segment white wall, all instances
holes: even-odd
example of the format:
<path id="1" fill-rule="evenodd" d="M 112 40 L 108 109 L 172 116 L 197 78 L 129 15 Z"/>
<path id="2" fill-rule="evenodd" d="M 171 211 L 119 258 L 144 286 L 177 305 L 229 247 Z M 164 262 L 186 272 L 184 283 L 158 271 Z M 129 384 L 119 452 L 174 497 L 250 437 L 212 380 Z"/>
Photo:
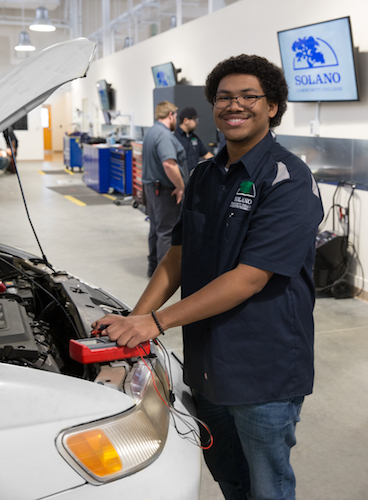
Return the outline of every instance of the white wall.
<path id="1" fill-rule="evenodd" d="M 72 101 L 71 91 L 54 94 L 45 102 L 51 105 L 52 139 L 52 147 L 53 151 L 63 151 L 63 138 L 65 134 L 73 131 L 73 122 Z M 28 131 L 16 130 L 15 133 L 19 142 L 18 151 L 18 160 L 44 160 L 44 135 L 41 123 L 41 105 L 28 114 Z M 0 149 L 6 149 L 5 141 L 2 134 L 0 134 Z"/>
<path id="2" fill-rule="evenodd" d="M 28 114 L 28 131 L 16 130 L 15 134 L 18 140 L 18 153 L 17 160 L 42 160 L 44 157 L 44 147 L 43 130 L 41 123 L 40 108 L 38 107 Z M 5 141 L 2 134 L 0 134 L 0 149 L 6 149 Z"/>
<path id="3" fill-rule="evenodd" d="M 52 151 L 63 151 L 63 138 L 65 134 L 73 131 L 73 117 L 71 95 L 70 91 L 66 92 L 62 91 L 52 95 L 52 96 L 45 102 L 51 106 L 52 141 Z"/>

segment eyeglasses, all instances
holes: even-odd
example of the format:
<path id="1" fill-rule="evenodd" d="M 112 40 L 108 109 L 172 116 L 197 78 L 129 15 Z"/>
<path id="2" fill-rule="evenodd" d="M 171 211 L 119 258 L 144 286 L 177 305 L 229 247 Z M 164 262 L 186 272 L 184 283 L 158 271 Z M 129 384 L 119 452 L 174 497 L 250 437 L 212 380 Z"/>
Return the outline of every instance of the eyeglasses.
<path id="1" fill-rule="evenodd" d="M 213 104 L 216 108 L 220 109 L 224 109 L 230 106 L 233 100 L 235 99 L 239 107 L 250 109 L 256 104 L 257 100 L 263 97 L 266 97 L 266 95 L 243 95 L 235 97 L 225 96 L 215 96 L 213 100 Z"/>

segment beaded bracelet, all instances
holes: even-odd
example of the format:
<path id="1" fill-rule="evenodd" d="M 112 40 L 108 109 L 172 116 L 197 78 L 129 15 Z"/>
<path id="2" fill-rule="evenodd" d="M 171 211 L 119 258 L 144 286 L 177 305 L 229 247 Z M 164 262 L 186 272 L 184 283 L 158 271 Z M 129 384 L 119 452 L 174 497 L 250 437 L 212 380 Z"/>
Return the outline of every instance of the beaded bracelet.
<path id="1" fill-rule="evenodd" d="M 164 335 L 165 334 L 164 331 L 161 326 L 157 318 L 154 309 L 153 311 L 152 309 L 151 314 L 154 320 L 161 335 Z"/>

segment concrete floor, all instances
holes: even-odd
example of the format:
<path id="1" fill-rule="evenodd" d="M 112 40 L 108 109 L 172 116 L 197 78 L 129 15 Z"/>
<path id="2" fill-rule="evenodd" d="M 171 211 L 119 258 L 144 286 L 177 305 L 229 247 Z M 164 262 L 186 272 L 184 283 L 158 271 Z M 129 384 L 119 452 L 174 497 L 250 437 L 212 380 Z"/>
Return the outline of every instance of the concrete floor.
<path id="1" fill-rule="evenodd" d="M 292 452 L 292 461 L 297 477 L 297 500 L 368 500 L 368 304 L 358 299 L 317 298 L 315 311 L 316 333 L 316 374 L 314 394 L 306 399 L 297 431 L 298 444 Z M 53 188 L 69 188 L 72 193 L 84 186 L 81 173 L 66 173 L 60 156 L 53 155 L 52 162 L 19 162 L 18 166 L 30 214 L 46 257 L 56 268 L 65 269 L 86 281 L 104 288 L 133 307 L 148 282 L 146 275 L 148 222 L 140 209 L 133 209 L 129 201 L 118 206 L 105 196 L 92 192 L 86 206 L 78 206 Z M 38 254 L 40 252 L 26 217 L 16 176 L 0 173 L 0 233 L 2 242 Z M 204 465 L 200 500 L 219 500 L 224 498 Z M 179 328 L 174 328 L 163 339 L 167 347 L 181 352 L 181 336 Z"/>

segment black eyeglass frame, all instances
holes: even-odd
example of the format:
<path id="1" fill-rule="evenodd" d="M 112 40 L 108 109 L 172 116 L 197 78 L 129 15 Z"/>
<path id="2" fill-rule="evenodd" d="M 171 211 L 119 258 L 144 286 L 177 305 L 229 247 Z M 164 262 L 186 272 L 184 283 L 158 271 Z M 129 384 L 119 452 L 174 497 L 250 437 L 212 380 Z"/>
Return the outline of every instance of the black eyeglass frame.
<path id="1" fill-rule="evenodd" d="M 215 96 L 212 101 L 214 106 L 219 109 L 225 109 L 231 105 L 233 99 L 235 99 L 239 107 L 245 108 L 249 109 L 253 107 L 260 98 L 267 97 L 267 95 L 241 95 L 239 96 L 230 97 L 232 96 L 226 96 L 218 97 L 220 96 Z M 250 101 L 250 105 L 244 105 L 240 103 L 239 102 L 238 98 L 242 98 Z M 223 101 L 225 105 L 223 106 L 218 106 L 217 101 L 217 99 L 221 99 L 225 100 Z"/>

